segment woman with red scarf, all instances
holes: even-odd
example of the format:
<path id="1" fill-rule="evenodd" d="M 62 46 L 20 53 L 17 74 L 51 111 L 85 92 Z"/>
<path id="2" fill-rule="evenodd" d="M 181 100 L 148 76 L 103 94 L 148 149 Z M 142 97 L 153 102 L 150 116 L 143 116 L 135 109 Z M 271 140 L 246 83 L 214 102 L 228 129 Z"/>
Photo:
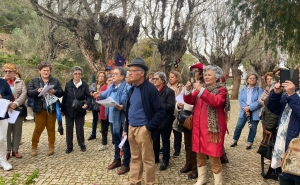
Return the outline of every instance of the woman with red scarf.
<path id="1" fill-rule="evenodd" d="M 163 154 L 162 161 L 161 165 L 159 169 L 163 171 L 164 170 L 166 170 L 169 164 L 170 154 L 170 138 L 172 130 L 172 125 L 175 118 L 174 116 L 175 100 L 175 94 L 174 90 L 173 90 L 166 85 L 167 83 L 167 79 L 165 73 L 161 72 L 156 72 L 153 76 L 154 85 L 157 89 L 158 90 L 164 106 L 166 113 L 166 117 L 162 120 L 160 124 L 159 133 L 156 138 L 153 139 L 153 143 L 155 156 L 155 163 L 159 163 L 160 141 L 160 137 L 161 135 L 163 148 L 162 153 Z"/>

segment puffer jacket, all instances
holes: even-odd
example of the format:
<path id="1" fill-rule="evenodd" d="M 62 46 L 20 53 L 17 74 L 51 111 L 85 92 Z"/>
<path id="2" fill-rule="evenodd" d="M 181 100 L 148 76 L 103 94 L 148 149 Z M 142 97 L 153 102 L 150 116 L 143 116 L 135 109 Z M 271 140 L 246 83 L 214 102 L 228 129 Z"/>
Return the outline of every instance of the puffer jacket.
<path id="1" fill-rule="evenodd" d="M 14 103 L 19 107 L 19 106 L 24 104 L 27 98 L 27 89 L 25 84 L 24 81 L 19 78 L 16 78 L 14 81 L 15 97 Z"/>
<path id="2" fill-rule="evenodd" d="M 89 88 L 88 84 L 86 82 L 82 81 L 82 85 L 81 85 L 77 88 L 74 83 L 72 79 L 66 83 L 64 97 L 63 95 L 61 110 L 66 116 L 72 117 L 76 117 L 85 116 L 86 114 L 86 110 L 81 112 L 76 110 L 72 108 L 72 103 L 74 99 L 76 99 L 80 101 L 84 101 L 87 106 L 89 107 L 90 104 L 92 99 L 90 95 Z"/>
<path id="3" fill-rule="evenodd" d="M 41 77 L 36 77 L 38 78 L 33 78 L 30 82 L 28 87 L 27 92 L 28 97 L 30 97 L 34 99 L 34 104 L 33 111 L 36 112 L 41 112 L 43 108 L 44 109 L 46 110 L 46 104 L 45 100 L 43 96 L 38 96 L 40 93 L 38 91 L 39 88 L 43 88 L 45 85 Z M 60 83 L 57 79 L 50 76 L 49 79 L 48 85 L 54 85 L 53 89 L 57 92 L 53 94 L 59 98 L 63 96 L 64 92 L 63 91 Z M 54 112 L 56 111 L 56 107 L 55 102 L 50 109 L 48 111 Z"/>
<path id="4" fill-rule="evenodd" d="M 164 106 L 166 112 L 166 116 L 162 121 L 160 125 L 160 128 L 171 127 L 175 117 L 174 118 L 175 100 L 175 94 L 174 90 L 173 90 L 167 86 L 164 86 L 162 90 L 159 93 Z"/>

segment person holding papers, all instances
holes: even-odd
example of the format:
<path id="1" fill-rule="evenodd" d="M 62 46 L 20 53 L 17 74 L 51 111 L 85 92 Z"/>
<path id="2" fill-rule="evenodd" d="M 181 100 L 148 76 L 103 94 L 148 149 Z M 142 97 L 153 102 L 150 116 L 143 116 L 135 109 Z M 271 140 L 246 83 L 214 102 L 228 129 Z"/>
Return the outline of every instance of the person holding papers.
<path id="1" fill-rule="evenodd" d="M 60 82 L 55 78 L 51 77 L 52 64 L 45 62 L 41 62 L 38 66 L 40 76 L 31 80 L 28 87 L 27 93 L 28 97 L 34 98 L 34 104 L 33 111 L 35 114 L 35 127 L 32 138 L 32 145 L 31 156 L 37 156 L 37 149 L 40 137 L 42 133 L 45 128 L 47 129 L 48 137 L 48 150 L 47 155 L 49 156 L 54 154 L 55 133 L 56 111 L 56 104 L 54 103 L 48 106 L 45 99 L 45 95 L 54 95 L 59 98 L 62 97 L 63 93 Z M 49 86 L 54 86 L 43 95 L 39 96 L 41 92 L 45 91 L 44 87 Z"/>
<path id="2" fill-rule="evenodd" d="M 74 78 L 67 82 L 65 86 L 65 92 L 63 97 L 61 109 L 62 115 L 65 115 L 66 125 L 66 139 L 67 147 L 65 151 L 68 154 L 73 151 L 73 137 L 74 123 L 75 121 L 75 126 L 77 138 L 78 145 L 80 146 L 82 152 L 86 152 L 86 148 L 84 136 L 84 125 L 86 110 L 90 104 L 92 99 L 90 95 L 89 88 L 88 84 L 81 80 L 83 74 L 83 70 L 80 66 L 75 66 L 71 69 L 71 73 Z M 79 105 L 73 106 L 76 99 Z"/>
<path id="3" fill-rule="evenodd" d="M 0 109 L 1 113 L 0 118 L 0 164 L 3 169 L 7 171 L 12 169 L 12 166 L 8 163 L 6 158 L 7 144 L 7 139 L 6 134 L 7 136 L 8 120 L 7 120 L 9 117 L 7 111 L 7 107 L 8 107 L 10 103 L 8 102 L 13 100 L 13 96 L 10 88 L 8 84 L 5 79 L 0 78 L 0 97 L 1 105 Z M 7 106 L 3 106 L 6 102 Z M 4 99 L 8 100 L 7 102 Z"/>
<path id="4" fill-rule="evenodd" d="M 12 112 L 14 110 L 21 111 L 20 107 L 26 111 L 26 107 L 21 105 L 25 103 L 27 96 L 27 91 L 25 83 L 20 78 L 16 77 L 17 69 L 15 65 L 10 63 L 6 63 L 2 68 L 4 72 L 5 79 L 10 87 L 11 90 L 13 94 L 13 98 L 12 102 L 9 107 L 9 112 Z M 27 116 L 27 112 L 25 115 L 19 114 L 18 118 L 17 119 L 14 123 L 9 123 L 7 131 L 7 153 L 6 155 L 7 161 L 10 157 L 11 151 L 13 156 L 17 158 L 22 158 L 22 155 L 18 152 L 21 136 L 23 120 Z"/>
<path id="5" fill-rule="evenodd" d="M 106 114 L 112 130 L 112 136 L 115 149 L 115 153 L 113 162 L 108 167 L 109 170 L 111 170 L 121 166 L 121 167 L 118 171 L 118 176 L 126 173 L 130 170 L 129 165 L 131 156 L 130 155 L 130 148 L 128 144 L 123 147 L 124 151 L 124 156 L 123 165 L 121 165 L 120 149 L 118 146 L 120 143 L 122 138 L 123 128 L 122 124 L 124 123 L 125 119 L 125 105 L 128 98 L 128 93 L 131 86 L 126 83 L 125 79 L 126 75 L 126 71 L 122 68 L 115 68 L 112 73 L 113 77 L 113 84 L 109 86 L 105 92 L 101 93 L 95 93 L 94 96 L 100 95 L 99 99 L 102 100 L 109 98 L 111 98 L 118 104 L 113 107 L 106 107 Z"/>
<path id="6" fill-rule="evenodd" d="M 175 119 L 172 126 L 173 130 L 174 140 L 174 152 L 173 157 L 179 157 L 181 149 L 182 137 L 182 127 L 179 127 L 179 123 L 178 123 L 177 119 Z M 174 90 L 175 94 L 175 97 L 177 97 L 181 92 L 184 86 L 181 82 L 181 76 L 179 72 L 177 71 L 171 71 L 169 74 L 169 81 L 167 85 L 169 87 Z M 178 112 L 176 108 L 174 110 L 174 114 L 175 118 L 177 118 Z"/>

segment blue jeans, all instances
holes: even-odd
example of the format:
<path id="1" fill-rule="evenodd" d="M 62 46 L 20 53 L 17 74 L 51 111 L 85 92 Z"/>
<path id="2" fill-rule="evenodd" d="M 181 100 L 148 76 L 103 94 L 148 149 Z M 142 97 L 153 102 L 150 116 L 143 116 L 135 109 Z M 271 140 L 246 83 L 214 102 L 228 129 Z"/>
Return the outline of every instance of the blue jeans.
<path id="1" fill-rule="evenodd" d="M 115 152 L 114 157 L 115 160 L 121 160 L 120 153 L 120 148 L 118 146 L 120 143 L 122 139 L 123 127 L 121 127 L 121 129 L 119 133 L 113 133 L 113 130 L 112 132 L 112 137 L 114 145 Z M 130 147 L 129 142 L 126 142 L 123 146 L 123 166 L 129 167 L 130 162 L 131 158 Z M 110 125 L 112 131 L 113 129 L 113 125 L 111 122 Z"/>
<path id="2" fill-rule="evenodd" d="M 97 125 L 98 123 L 99 111 L 96 111 L 92 110 L 93 121 L 92 124 L 92 134 L 90 135 L 95 136 L 96 136 Z"/>
<path id="3" fill-rule="evenodd" d="M 247 118 L 245 114 L 244 114 L 242 118 L 239 118 L 237 124 L 235 128 L 233 139 L 234 142 L 237 142 L 239 140 L 242 130 L 244 127 L 247 121 Z M 259 122 L 259 120 L 255 121 L 252 119 L 252 115 L 250 118 L 250 121 L 252 125 L 249 132 L 247 142 L 248 140 L 248 144 L 252 145 L 253 142 L 256 135 L 257 130 L 257 126 Z"/>

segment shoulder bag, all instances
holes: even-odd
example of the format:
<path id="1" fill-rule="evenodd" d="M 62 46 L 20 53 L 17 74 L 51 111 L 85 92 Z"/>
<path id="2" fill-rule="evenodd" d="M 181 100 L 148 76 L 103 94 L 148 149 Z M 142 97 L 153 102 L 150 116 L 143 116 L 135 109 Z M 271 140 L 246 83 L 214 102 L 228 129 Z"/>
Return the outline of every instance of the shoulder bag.
<path id="1" fill-rule="evenodd" d="M 189 130 L 192 130 L 193 114 L 191 114 L 184 122 L 183 127 Z"/>
<path id="2" fill-rule="evenodd" d="M 300 133 L 298 137 L 299 138 L 296 138 L 292 139 L 289 145 L 288 149 L 285 154 L 282 160 L 281 169 L 282 167 L 282 172 L 298 176 L 300 176 Z"/>
<path id="3" fill-rule="evenodd" d="M 258 153 L 263 157 L 269 159 L 271 159 L 274 146 L 274 142 L 273 138 L 272 133 L 266 130 L 264 130 L 263 135 L 263 139 L 260 144 L 259 148 L 257 152 Z"/>
<path id="4" fill-rule="evenodd" d="M 77 100 L 77 98 L 73 87 L 73 91 L 75 99 L 73 101 L 71 107 L 75 110 L 76 110 L 80 112 L 84 112 L 85 111 L 82 107 L 84 104 L 84 102 L 82 101 Z"/>
<path id="5" fill-rule="evenodd" d="M 27 117 L 27 107 L 25 105 L 21 105 L 14 110 L 19 111 L 20 111 L 19 115 L 17 116 L 22 117 Z"/>

